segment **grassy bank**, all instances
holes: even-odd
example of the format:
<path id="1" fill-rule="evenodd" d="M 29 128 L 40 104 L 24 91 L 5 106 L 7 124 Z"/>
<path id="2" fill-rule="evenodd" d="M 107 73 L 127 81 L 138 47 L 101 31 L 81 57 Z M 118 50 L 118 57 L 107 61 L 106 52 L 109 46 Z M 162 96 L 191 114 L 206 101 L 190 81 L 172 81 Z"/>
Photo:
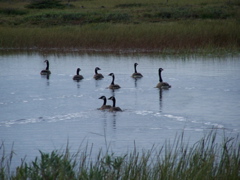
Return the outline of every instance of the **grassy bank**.
<path id="1" fill-rule="evenodd" d="M 27 1 L 11 1 L 11 3 L 4 1 L 0 1 L 0 48 L 41 49 L 57 48 L 78 49 L 123 50 L 135 49 L 139 50 L 162 51 L 171 49 L 177 51 L 185 50 L 190 51 L 220 49 L 239 51 L 240 45 L 240 3 L 236 0 L 224 0 L 220 1 L 214 0 L 197 0 L 193 1 L 187 0 L 180 1 L 176 0 L 164 0 L 160 1 L 150 0 L 141 0 L 137 2 L 124 0 L 118 1 L 96 0 L 87 0 L 85 1 L 60 1 L 61 7 L 41 8 L 35 5 L 31 7 L 31 2 Z"/>
<path id="2" fill-rule="evenodd" d="M 240 148 L 239 139 L 229 138 L 223 138 L 220 144 L 216 142 L 216 132 L 211 132 L 193 145 L 191 146 L 184 142 L 184 134 L 177 136 L 172 143 L 168 141 L 161 147 L 153 147 L 149 150 L 145 150 L 138 152 L 135 148 L 132 152 L 128 152 L 122 155 L 116 155 L 110 151 L 104 152 L 100 150 L 97 156 L 94 158 L 92 154 L 92 147 L 88 147 L 81 149 L 76 153 L 71 154 L 68 145 L 65 151 L 59 151 L 55 150 L 50 153 L 45 153 L 40 151 L 40 156 L 36 157 L 32 162 L 28 163 L 24 162 L 16 168 L 16 171 L 11 173 L 9 169 L 10 169 L 13 151 L 7 156 L 3 144 L 0 148 L 2 155 L 0 163 L 0 178 L 3 180 L 8 178 L 17 180 L 22 179 L 105 179 L 109 180 L 124 179 L 171 179 L 175 180 L 182 179 L 188 180 L 197 179 L 227 179 L 236 180 L 240 178 L 240 171 L 239 167 L 240 163 Z"/>
<path id="3" fill-rule="evenodd" d="M 239 36 L 240 25 L 233 21 L 226 22 L 224 24 L 220 21 L 210 22 L 212 21 L 199 21 L 194 23 L 186 21 L 179 21 L 174 23 L 158 24 L 140 24 L 134 25 L 130 24 L 126 25 L 118 24 L 95 24 L 85 25 L 81 27 L 69 26 L 62 27 L 36 28 L 29 28 L 21 27 L 17 28 L 5 27 L 0 27 L 1 47 L 12 48 L 35 48 L 39 49 L 52 48 L 60 48 L 93 49 L 139 49 L 164 51 L 168 49 L 181 50 L 189 49 L 194 51 L 200 49 L 211 49 L 216 48 L 220 49 L 224 48 L 229 49 L 239 49 Z"/>

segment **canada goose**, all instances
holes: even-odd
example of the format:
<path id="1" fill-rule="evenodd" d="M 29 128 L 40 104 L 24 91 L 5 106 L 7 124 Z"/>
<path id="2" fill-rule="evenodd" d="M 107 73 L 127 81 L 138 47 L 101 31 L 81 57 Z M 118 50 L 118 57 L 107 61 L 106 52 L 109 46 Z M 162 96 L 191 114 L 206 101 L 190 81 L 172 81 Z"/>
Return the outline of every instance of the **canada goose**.
<path id="1" fill-rule="evenodd" d="M 112 81 L 109 87 L 109 89 L 117 89 L 121 88 L 118 84 L 114 84 L 114 82 L 115 78 L 114 73 L 110 73 L 109 76 L 112 76 Z"/>
<path id="2" fill-rule="evenodd" d="M 134 63 L 134 69 L 135 71 L 132 75 L 133 78 L 140 78 L 144 76 L 140 73 L 138 72 L 137 71 L 136 66 L 137 68 L 138 63 Z"/>
<path id="3" fill-rule="evenodd" d="M 83 79 L 83 76 L 78 74 L 80 73 L 79 72 L 82 70 L 79 68 L 77 68 L 76 75 L 73 76 L 73 80 L 77 80 L 78 81 Z"/>
<path id="4" fill-rule="evenodd" d="M 46 69 L 41 71 L 40 74 L 43 75 L 50 75 L 51 73 L 51 71 L 49 69 L 49 61 L 47 60 L 43 61 L 46 63 Z"/>
<path id="5" fill-rule="evenodd" d="M 162 89 L 166 89 L 171 88 L 171 84 L 170 86 L 167 82 L 163 82 L 161 75 L 161 72 L 164 70 L 161 68 L 160 67 L 158 71 L 159 73 L 159 82 L 156 87 L 157 88 Z"/>
<path id="6" fill-rule="evenodd" d="M 101 70 L 99 67 L 96 67 L 95 70 L 95 75 L 93 77 L 94 79 L 99 80 L 103 78 L 104 78 L 104 76 L 96 71 Z"/>
<path id="7" fill-rule="evenodd" d="M 105 96 L 102 96 L 98 98 L 101 99 L 104 101 L 102 106 L 99 108 L 97 109 L 102 110 L 109 109 L 112 107 L 110 105 L 106 105 L 107 100 Z"/>
<path id="8" fill-rule="evenodd" d="M 108 98 L 108 100 L 112 100 L 113 102 L 113 106 L 108 110 L 112 112 L 115 111 L 122 111 L 120 107 L 115 107 L 116 103 L 116 100 L 114 96 L 110 96 L 112 97 Z"/>

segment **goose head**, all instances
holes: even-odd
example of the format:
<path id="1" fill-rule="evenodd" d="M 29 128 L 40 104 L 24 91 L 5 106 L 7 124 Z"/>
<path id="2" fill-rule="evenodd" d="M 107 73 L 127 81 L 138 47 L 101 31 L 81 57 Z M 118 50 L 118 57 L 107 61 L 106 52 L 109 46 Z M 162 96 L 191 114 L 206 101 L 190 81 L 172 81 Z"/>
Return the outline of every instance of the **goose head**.
<path id="1" fill-rule="evenodd" d="M 106 100 L 106 97 L 105 96 L 102 96 L 98 98 L 101 99 Z"/>
<path id="2" fill-rule="evenodd" d="M 102 70 L 98 67 L 96 67 L 95 70 L 97 71 L 98 70 Z"/>
<path id="3" fill-rule="evenodd" d="M 108 100 L 112 100 L 115 101 L 115 97 L 113 96 L 112 96 L 108 98 Z"/>
<path id="4" fill-rule="evenodd" d="M 111 73 L 107 76 L 112 76 L 113 78 L 114 74 L 115 73 Z"/>
<path id="5" fill-rule="evenodd" d="M 159 68 L 159 70 L 161 73 L 164 69 L 163 68 Z"/>

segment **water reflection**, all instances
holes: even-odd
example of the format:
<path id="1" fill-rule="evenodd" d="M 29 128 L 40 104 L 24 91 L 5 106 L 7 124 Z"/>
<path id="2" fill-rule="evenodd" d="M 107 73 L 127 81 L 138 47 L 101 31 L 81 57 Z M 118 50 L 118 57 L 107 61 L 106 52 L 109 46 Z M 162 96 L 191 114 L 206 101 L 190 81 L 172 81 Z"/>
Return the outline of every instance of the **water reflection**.
<path id="1" fill-rule="evenodd" d="M 164 90 L 160 89 L 159 90 L 159 111 L 162 112 L 162 102 L 163 104 L 162 99 L 162 91 Z"/>
<path id="2" fill-rule="evenodd" d="M 103 118 L 103 123 L 102 121 L 103 125 L 104 131 L 107 130 L 108 125 L 108 121 L 112 124 L 109 124 L 111 129 L 116 130 L 116 122 L 117 112 L 109 112 L 109 110 L 101 110 L 102 115 L 101 116 L 102 120 Z"/>
<path id="3" fill-rule="evenodd" d="M 112 127 L 115 131 L 116 129 L 116 120 L 117 112 L 111 112 L 112 114 L 111 118 L 112 120 Z"/>
<path id="4" fill-rule="evenodd" d="M 80 88 L 80 84 L 78 80 L 76 83 L 77 85 L 78 90 Z"/>
<path id="5" fill-rule="evenodd" d="M 110 89 L 111 95 L 112 96 L 116 97 L 115 96 L 115 92 L 119 91 L 115 89 Z"/>
<path id="6" fill-rule="evenodd" d="M 101 83 L 100 80 L 95 80 L 95 86 L 96 88 L 100 87 Z"/>
<path id="7" fill-rule="evenodd" d="M 50 79 L 50 75 L 49 74 L 47 75 L 41 75 L 42 78 L 45 78 L 49 80 Z"/>
<path id="8" fill-rule="evenodd" d="M 49 82 L 50 78 L 50 74 L 46 75 L 41 75 L 41 78 L 46 79 L 46 85 L 49 86 L 50 84 L 50 80 Z"/>
<path id="9" fill-rule="evenodd" d="M 135 88 L 137 88 L 137 84 L 138 78 L 134 78 L 134 84 Z"/>

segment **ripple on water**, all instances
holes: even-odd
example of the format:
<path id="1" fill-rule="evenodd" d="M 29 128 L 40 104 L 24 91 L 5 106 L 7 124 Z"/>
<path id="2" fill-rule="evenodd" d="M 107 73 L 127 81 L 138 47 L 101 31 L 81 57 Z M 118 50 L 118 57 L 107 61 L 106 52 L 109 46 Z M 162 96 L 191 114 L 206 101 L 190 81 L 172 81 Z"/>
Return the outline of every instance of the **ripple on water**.
<path id="1" fill-rule="evenodd" d="M 176 120 L 177 121 L 185 121 L 183 122 L 187 121 L 186 118 L 180 116 L 176 116 L 168 114 L 164 115 L 165 117 Z"/>
<path id="2" fill-rule="evenodd" d="M 163 117 L 166 120 L 171 120 L 169 121 L 170 124 L 172 123 L 170 121 L 173 121 L 177 122 L 182 123 L 183 126 L 182 127 L 184 130 L 193 131 L 202 131 L 205 129 L 214 128 L 219 129 L 223 129 L 225 128 L 224 125 L 216 123 L 210 122 L 204 122 L 197 120 L 190 120 L 188 121 L 186 117 L 170 114 L 164 114 L 159 112 L 147 111 L 144 110 L 140 111 L 135 111 L 135 114 L 145 116 Z M 162 129 L 162 127 L 153 127 L 149 129 L 153 129 L 152 130 Z M 168 122 L 166 125 L 167 130 L 168 129 L 174 129 L 170 126 L 168 126 Z M 198 124 L 201 124 L 201 126 L 200 128 Z M 177 129 L 182 128 L 180 127 L 175 128 Z"/>
<path id="3" fill-rule="evenodd" d="M 29 124 L 45 122 L 51 123 L 56 122 L 68 120 L 72 120 L 80 118 L 88 118 L 88 112 L 82 112 L 78 113 L 74 113 L 62 115 L 51 116 L 45 117 L 29 118 L 25 119 L 9 120 L 0 122 L 0 126 L 4 126 L 8 127 L 19 124 Z"/>
<path id="4" fill-rule="evenodd" d="M 153 114 L 153 111 L 148 111 L 142 110 L 144 111 L 135 111 L 136 114 L 140 115 L 144 115 L 145 116 L 146 115 Z"/>

